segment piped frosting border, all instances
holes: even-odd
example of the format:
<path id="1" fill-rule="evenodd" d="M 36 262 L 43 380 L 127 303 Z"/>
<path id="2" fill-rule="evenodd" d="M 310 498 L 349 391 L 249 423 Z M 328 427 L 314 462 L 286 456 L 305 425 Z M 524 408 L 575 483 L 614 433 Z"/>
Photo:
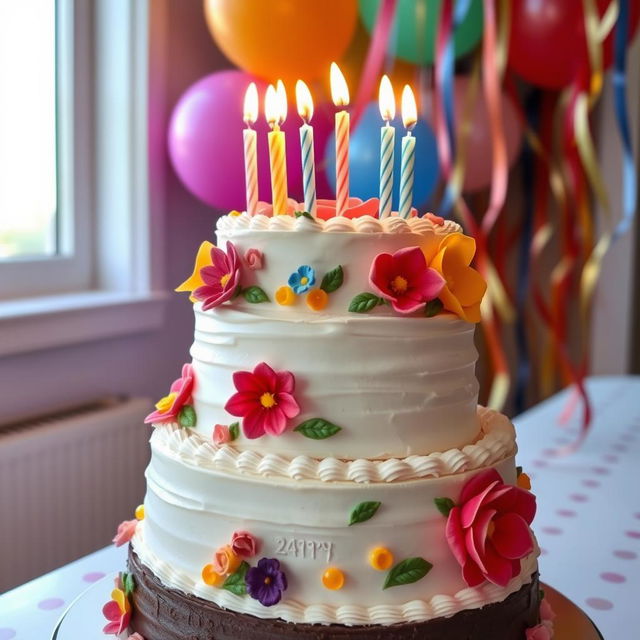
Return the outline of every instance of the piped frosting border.
<path id="1" fill-rule="evenodd" d="M 442 236 L 462 231 L 461 226 L 451 220 L 446 220 L 443 224 L 439 225 L 424 217 L 415 217 L 406 219 L 395 216 L 379 219 L 369 216 L 363 216 L 355 218 L 333 217 L 325 221 L 320 219 L 314 219 L 304 216 L 296 217 L 288 215 L 282 215 L 270 217 L 260 214 L 253 216 L 243 213 L 239 215 L 225 215 L 218 220 L 217 229 L 223 232 L 250 231 L 280 231 L 352 233 L 374 234 L 378 233 L 399 234 L 409 233 L 420 234 L 431 233 Z"/>
<path id="2" fill-rule="evenodd" d="M 516 450 L 514 427 L 506 417 L 499 413 L 483 407 L 478 407 L 480 434 L 476 442 L 461 448 L 401 459 L 374 460 L 362 459 L 346 461 L 331 457 L 317 459 L 303 455 L 291 459 L 271 453 L 262 454 L 256 451 L 240 451 L 230 444 L 216 446 L 199 433 L 181 428 L 175 424 L 157 424 L 151 439 L 152 447 L 157 447 L 184 463 L 200 468 L 267 477 L 330 482 L 385 483 L 451 475 L 485 467 L 514 454 Z"/>

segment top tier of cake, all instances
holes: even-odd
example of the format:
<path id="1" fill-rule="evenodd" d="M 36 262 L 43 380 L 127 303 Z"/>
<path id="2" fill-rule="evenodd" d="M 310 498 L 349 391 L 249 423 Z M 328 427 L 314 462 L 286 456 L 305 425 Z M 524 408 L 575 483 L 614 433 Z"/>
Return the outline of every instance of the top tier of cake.
<path id="1" fill-rule="evenodd" d="M 390 285 L 411 308 L 413 296 L 425 295 L 418 281 L 422 275 L 440 282 L 438 272 L 426 266 L 434 262 L 445 240 L 451 236 L 462 238 L 459 225 L 436 218 L 332 218 L 324 222 L 305 216 L 268 216 L 226 215 L 218 222 L 218 249 L 204 242 L 193 276 L 182 289 L 193 290 L 196 317 L 195 338 L 191 351 L 194 380 L 193 399 L 198 431 L 210 438 L 215 425 L 229 425 L 240 418 L 241 428 L 233 446 L 240 451 L 276 454 L 289 460 L 297 456 L 338 460 L 403 458 L 463 447 L 475 441 L 481 429 L 476 414 L 478 384 L 475 375 L 474 325 L 435 305 L 435 318 L 422 300 L 413 311 L 398 308 L 395 300 L 386 300 L 374 281 L 372 266 L 384 254 L 390 259 L 412 249 L 412 260 L 394 267 Z M 265 372 L 294 398 L 297 407 L 288 400 L 255 391 L 265 380 Z M 286 416 L 286 427 L 270 422 L 280 401 Z M 270 414 L 269 419 L 261 419 L 259 413 Z"/>

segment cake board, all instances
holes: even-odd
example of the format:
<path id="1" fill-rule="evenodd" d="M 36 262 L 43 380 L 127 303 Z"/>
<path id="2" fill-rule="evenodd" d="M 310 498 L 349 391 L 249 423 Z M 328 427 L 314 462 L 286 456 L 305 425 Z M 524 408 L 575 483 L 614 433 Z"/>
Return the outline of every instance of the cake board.
<path id="1" fill-rule="evenodd" d="M 102 607 L 109 600 L 115 578 L 118 574 L 114 572 L 95 583 L 75 599 L 62 615 L 51 635 L 51 640 L 76 640 L 81 633 L 84 640 L 104 640 L 109 637 L 103 634 L 102 629 L 106 622 L 102 615 Z M 567 598 L 553 588 L 542 584 L 545 594 L 556 614 L 554 640 L 604 640 L 602 636 L 585 613 Z"/>

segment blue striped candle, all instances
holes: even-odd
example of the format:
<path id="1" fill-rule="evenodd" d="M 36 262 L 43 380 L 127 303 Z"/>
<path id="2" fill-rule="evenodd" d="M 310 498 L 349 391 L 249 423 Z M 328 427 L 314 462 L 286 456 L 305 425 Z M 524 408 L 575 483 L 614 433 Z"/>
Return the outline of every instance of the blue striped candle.
<path id="1" fill-rule="evenodd" d="M 394 167 L 395 128 L 387 123 L 381 129 L 380 166 L 379 217 L 382 218 L 387 217 L 391 214 L 392 208 L 393 179 Z"/>
<path id="2" fill-rule="evenodd" d="M 399 215 L 403 218 L 407 219 L 410 215 L 413 199 L 414 170 L 415 168 L 415 148 L 416 140 L 409 130 L 402 139 L 401 170 L 399 204 Z"/>
<path id="3" fill-rule="evenodd" d="M 303 186 L 305 210 L 315 217 L 317 208 L 316 197 L 314 143 L 313 129 L 309 123 L 313 113 L 313 102 L 311 94 L 306 84 L 299 79 L 296 84 L 296 96 L 298 112 L 303 121 L 300 131 L 301 154 L 303 177 Z"/>

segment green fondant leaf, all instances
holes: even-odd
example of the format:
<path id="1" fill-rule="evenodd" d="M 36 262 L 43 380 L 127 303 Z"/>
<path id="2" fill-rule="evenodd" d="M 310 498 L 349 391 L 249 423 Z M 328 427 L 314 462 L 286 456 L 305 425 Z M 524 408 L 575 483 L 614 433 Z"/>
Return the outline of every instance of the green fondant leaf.
<path id="1" fill-rule="evenodd" d="M 127 599 L 131 596 L 134 591 L 136 586 L 134 576 L 130 573 L 123 572 L 121 575 L 121 581 L 123 586 L 123 590 Z"/>
<path id="2" fill-rule="evenodd" d="M 349 312 L 362 313 L 367 313 L 377 306 L 384 303 L 383 299 L 371 293 L 364 292 L 355 296 L 351 301 L 349 307 Z"/>
<path id="3" fill-rule="evenodd" d="M 432 317 L 440 313 L 444 308 L 443 304 L 439 298 L 435 298 L 427 303 L 425 307 L 425 313 L 426 317 Z"/>
<path id="4" fill-rule="evenodd" d="M 338 265 L 337 267 L 327 272 L 323 278 L 320 288 L 328 294 L 332 293 L 342 286 L 344 277 L 342 266 Z"/>
<path id="5" fill-rule="evenodd" d="M 245 561 L 243 561 L 235 572 L 226 579 L 222 586 L 222 588 L 240 596 L 245 595 L 247 591 L 246 588 L 245 577 L 250 565 Z"/>
<path id="6" fill-rule="evenodd" d="M 303 217 L 307 218 L 314 221 L 314 217 L 308 212 L 304 211 L 295 211 L 294 214 L 296 218 Z"/>
<path id="7" fill-rule="evenodd" d="M 243 290 L 242 293 L 245 300 L 251 303 L 257 303 L 268 302 L 269 298 L 262 288 L 256 286 L 252 286 Z"/>
<path id="8" fill-rule="evenodd" d="M 381 502 L 375 501 L 367 501 L 359 503 L 352 511 L 350 517 L 349 526 L 366 521 L 373 517 L 381 505 Z"/>
<path id="9" fill-rule="evenodd" d="M 523 472 L 523 468 L 522 466 L 518 466 L 516 468 L 516 472 L 518 478 Z"/>
<path id="10" fill-rule="evenodd" d="M 429 562 L 419 557 L 412 557 L 404 560 L 390 570 L 386 578 L 383 589 L 391 587 L 404 585 L 416 582 L 424 577 L 431 570 L 433 565 Z"/>
<path id="11" fill-rule="evenodd" d="M 322 418 L 312 418 L 305 421 L 296 427 L 294 431 L 298 432 L 310 439 L 319 440 L 325 439 L 334 435 L 341 431 L 342 428 Z"/>
<path id="12" fill-rule="evenodd" d="M 440 498 L 435 498 L 434 501 L 435 505 L 443 516 L 447 517 L 455 505 L 452 499 L 445 497 Z"/>
<path id="13" fill-rule="evenodd" d="M 233 422 L 229 427 L 229 429 L 231 441 L 233 441 L 239 437 L 239 422 Z"/>
<path id="14" fill-rule="evenodd" d="M 188 428 L 192 428 L 196 426 L 197 422 L 197 418 L 196 413 L 192 405 L 184 405 L 180 411 L 178 415 L 178 422 L 181 427 Z"/>

